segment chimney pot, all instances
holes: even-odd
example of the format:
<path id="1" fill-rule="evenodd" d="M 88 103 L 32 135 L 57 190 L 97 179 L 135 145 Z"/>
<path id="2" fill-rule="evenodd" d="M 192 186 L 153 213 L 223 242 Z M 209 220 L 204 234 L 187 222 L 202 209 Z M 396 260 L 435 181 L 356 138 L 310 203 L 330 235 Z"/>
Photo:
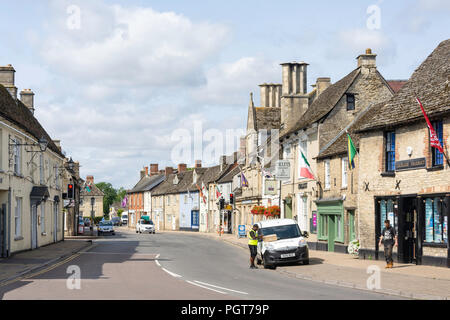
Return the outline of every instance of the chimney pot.
<path id="1" fill-rule="evenodd" d="M 165 175 L 167 176 L 171 174 L 173 174 L 173 168 L 171 167 L 166 167 L 165 170 Z"/>
<path id="2" fill-rule="evenodd" d="M 187 165 L 185 164 L 179 164 L 178 167 L 178 173 L 182 173 L 186 171 L 187 167 Z"/>
<path id="3" fill-rule="evenodd" d="M 145 175 L 148 176 L 149 174 L 149 168 L 148 167 L 144 167 L 145 171 Z"/>
<path id="4" fill-rule="evenodd" d="M 35 109 L 34 108 L 34 92 L 30 89 L 25 89 L 20 92 L 20 99 L 23 104 L 27 107 L 28 107 L 30 111 L 34 114 Z"/>
<path id="5" fill-rule="evenodd" d="M 195 168 L 201 168 L 202 166 L 202 161 L 200 160 L 196 160 L 195 163 Z"/>
<path id="6" fill-rule="evenodd" d="M 159 164 L 151 164 L 150 167 L 150 176 L 152 176 L 157 175 L 159 170 L 158 165 Z"/>
<path id="7" fill-rule="evenodd" d="M 88 175 L 86 178 L 86 182 L 88 182 L 92 184 L 94 184 L 94 177 L 92 175 Z"/>
<path id="8" fill-rule="evenodd" d="M 4 86 L 15 100 L 17 100 L 17 87 L 15 87 L 15 70 L 11 64 L 6 65 L 8 66 L 0 66 L 0 84 Z"/>

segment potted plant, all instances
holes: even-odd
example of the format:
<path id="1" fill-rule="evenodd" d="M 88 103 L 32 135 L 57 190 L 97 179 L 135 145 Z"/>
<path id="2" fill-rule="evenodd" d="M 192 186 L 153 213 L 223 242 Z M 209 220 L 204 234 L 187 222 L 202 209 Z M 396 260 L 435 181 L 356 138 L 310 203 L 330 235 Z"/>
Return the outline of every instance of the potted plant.
<path id="1" fill-rule="evenodd" d="M 359 255 L 360 243 L 358 239 L 355 239 L 350 242 L 348 246 L 348 253 L 354 257 L 356 258 L 360 256 Z"/>
<path id="2" fill-rule="evenodd" d="M 279 217 L 280 215 L 280 207 L 278 206 L 270 206 L 265 210 L 264 215 L 267 217 Z"/>
<path id="3" fill-rule="evenodd" d="M 252 210 L 251 211 L 252 214 L 255 215 L 263 215 L 266 209 L 264 206 L 254 206 Z"/>

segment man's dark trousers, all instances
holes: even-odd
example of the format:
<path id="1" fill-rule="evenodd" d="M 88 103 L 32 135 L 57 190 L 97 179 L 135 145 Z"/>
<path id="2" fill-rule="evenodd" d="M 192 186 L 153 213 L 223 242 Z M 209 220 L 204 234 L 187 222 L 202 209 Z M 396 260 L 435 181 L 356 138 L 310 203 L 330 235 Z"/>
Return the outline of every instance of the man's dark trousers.
<path id="1" fill-rule="evenodd" d="M 385 243 L 384 246 L 384 252 L 386 261 L 389 265 L 389 263 L 393 263 L 392 255 L 393 249 L 393 244 L 391 243 Z"/>

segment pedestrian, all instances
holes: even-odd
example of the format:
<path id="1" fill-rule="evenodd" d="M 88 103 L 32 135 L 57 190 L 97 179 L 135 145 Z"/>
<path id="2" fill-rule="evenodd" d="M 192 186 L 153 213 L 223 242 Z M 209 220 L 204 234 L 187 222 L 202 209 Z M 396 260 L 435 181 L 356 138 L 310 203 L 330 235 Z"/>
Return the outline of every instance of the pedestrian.
<path id="1" fill-rule="evenodd" d="M 384 247 L 384 251 L 386 262 L 387 263 L 386 268 L 393 268 L 393 263 L 392 254 L 394 245 L 398 247 L 398 241 L 397 236 L 395 232 L 395 230 L 390 224 L 390 220 L 385 220 L 384 225 L 385 223 L 385 227 L 382 231 L 379 242 L 379 247 L 383 243 Z"/>
<path id="2" fill-rule="evenodd" d="M 248 244 L 250 251 L 250 269 L 258 269 L 254 263 L 255 259 L 257 255 L 257 248 L 259 236 L 258 233 L 259 228 L 257 224 L 254 224 L 251 230 L 249 231 L 248 236 L 249 239 Z"/>

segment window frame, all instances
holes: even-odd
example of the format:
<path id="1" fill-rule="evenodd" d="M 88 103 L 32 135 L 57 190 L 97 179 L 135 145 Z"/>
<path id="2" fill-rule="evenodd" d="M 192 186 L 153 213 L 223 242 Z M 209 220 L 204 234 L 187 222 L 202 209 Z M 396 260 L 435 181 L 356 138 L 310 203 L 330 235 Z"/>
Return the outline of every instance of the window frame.
<path id="1" fill-rule="evenodd" d="M 351 93 L 346 93 L 346 105 L 347 111 L 355 111 L 356 109 L 356 99 L 355 94 Z M 350 101 L 351 99 L 353 100 L 352 102 Z"/>
<path id="2" fill-rule="evenodd" d="M 21 143 L 22 145 L 22 140 L 16 137 L 12 140 L 14 140 L 13 153 L 13 168 L 14 174 L 21 176 L 22 172 L 22 148 Z"/>
<path id="3" fill-rule="evenodd" d="M 330 159 L 325 159 L 324 162 L 324 188 L 325 190 L 329 190 L 331 187 L 331 169 L 330 167 L 331 163 Z"/>
<path id="4" fill-rule="evenodd" d="M 395 131 L 386 131 L 385 134 L 384 152 L 385 156 L 385 172 L 395 172 L 396 168 L 395 163 L 396 151 L 395 153 L 396 143 L 396 135 Z"/>
<path id="5" fill-rule="evenodd" d="M 22 237 L 22 223 L 23 199 L 20 197 L 16 197 L 16 204 L 14 217 L 15 229 L 15 237 Z"/>
<path id="6" fill-rule="evenodd" d="M 436 148 L 430 146 L 432 155 L 432 167 L 440 167 L 444 165 L 444 155 Z M 443 121 L 441 120 L 437 120 L 432 122 L 432 125 L 436 133 L 438 139 L 442 147 L 443 145 Z"/>
<path id="7" fill-rule="evenodd" d="M 341 188 L 344 189 L 348 188 L 348 165 L 349 167 L 348 157 L 342 157 L 341 160 Z"/>
<path id="8" fill-rule="evenodd" d="M 46 225 L 45 221 L 46 217 L 45 206 L 45 202 L 41 202 L 40 207 L 40 219 L 41 235 L 44 235 L 46 232 Z"/>

